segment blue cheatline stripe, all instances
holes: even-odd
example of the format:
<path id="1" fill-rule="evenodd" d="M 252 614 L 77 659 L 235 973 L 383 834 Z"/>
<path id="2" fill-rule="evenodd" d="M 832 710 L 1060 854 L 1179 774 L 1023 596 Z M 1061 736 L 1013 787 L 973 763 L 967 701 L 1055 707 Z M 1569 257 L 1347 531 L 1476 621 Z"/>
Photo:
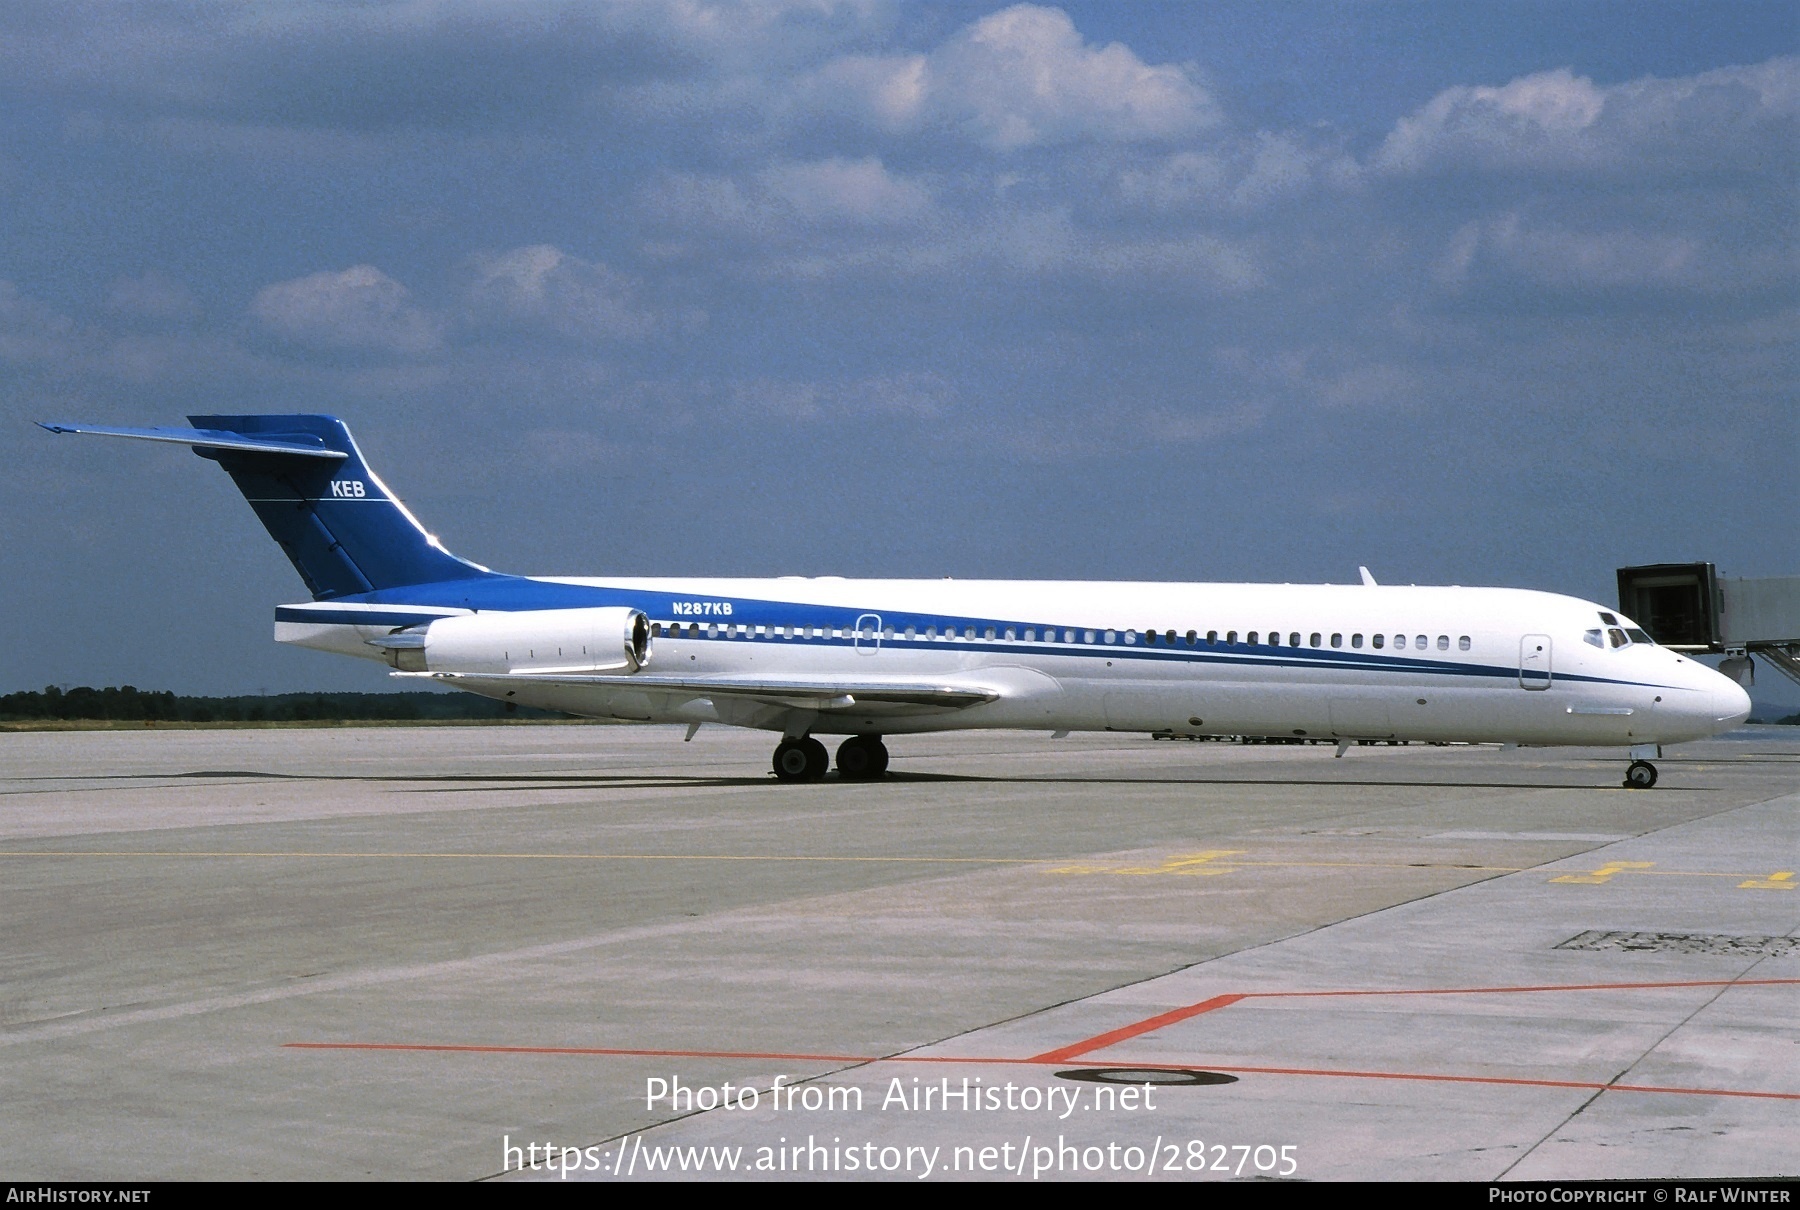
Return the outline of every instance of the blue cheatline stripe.
<path id="1" fill-rule="evenodd" d="M 1208 665 L 1397 673 L 1511 680 L 1520 677 L 1519 667 L 1380 655 L 1368 651 L 1258 644 L 1175 646 L 1013 640 L 924 638 L 927 626 L 962 633 L 966 628 L 1064 633 L 1094 630 L 1098 639 L 1106 628 L 898 612 L 869 607 L 838 606 L 549 582 L 496 574 L 490 578 L 378 591 L 344 599 L 340 602 L 394 605 L 393 621 L 377 621 L 365 612 L 298 608 L 282 620 L 401 626 L 430 622 L 436 615 L 406 613 L 405 606 L 450 607 L 499 612 L 576 607 L 627 607 L 641 609 L 666 628 L 680 626 L 684 642 L 688 627 L 698 627 L 700 640 L 708 627 L 799 627 L 843 630 L 843 638 L 789 638 L 719 635 L 710 642 L 782 641 L 825 646 L 854 647 L 857 619 L 873 614 L 882 618 L 882 644 L 908 651 L 947 650 L 1019 655 L 1122 659 Z M 1554 673 L 1552 680 L 1645 688 L 1672 688 L 1665 685 L 1570 673 Z M 677 616 L 677 609 L 695 605 L 730 611 Z M 908 640 L 903 632 L 909 625 L 920 633 Z"/>

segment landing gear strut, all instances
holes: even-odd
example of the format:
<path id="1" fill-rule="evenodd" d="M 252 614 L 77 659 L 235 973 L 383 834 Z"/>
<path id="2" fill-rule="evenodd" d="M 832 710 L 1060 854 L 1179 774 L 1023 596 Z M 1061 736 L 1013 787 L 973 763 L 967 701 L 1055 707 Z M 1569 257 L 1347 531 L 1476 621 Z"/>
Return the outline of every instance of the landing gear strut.
<path id="1" fill-rule="evenodd" d="M 823 777 L 829 765 L 828 753 L 823 744 L 809 736 L 796 739 L 786 739 L 775 749 L 772 763 L 774 773 L 779 780 L 787 782 L 817 781 Z"/>
<path id="2" fill-rule="evenodd" d="M 1651 789 L 1656 783 L 1658 775 L 1655 766 L 1647 760 L 1636 760 L 1629 765 L 1623 784 L 1624 788 L 1633 789 Z"/>
<path id="3" fill-rule="evenodd" d="M 873 780 L 883 777 L 888 766 L 889 754 L 879 736 L 859 735 L 845 740 L 838 749 L 836 756 L 836 764 L 840 777 L 846 780 Z"/>

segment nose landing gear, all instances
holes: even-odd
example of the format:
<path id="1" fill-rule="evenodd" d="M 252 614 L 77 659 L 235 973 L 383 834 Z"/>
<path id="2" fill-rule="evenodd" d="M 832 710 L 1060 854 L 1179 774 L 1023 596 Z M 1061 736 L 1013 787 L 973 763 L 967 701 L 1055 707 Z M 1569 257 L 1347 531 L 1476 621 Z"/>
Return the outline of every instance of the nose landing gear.
<path id="1" fill-rule="evenodd" d="M 1655 765 L 1645 760 L 1635 760 L 1628 767 L 1623 785 L 1626 789 L 1650 789 L 1656 784 L 1658 775 Z"/>

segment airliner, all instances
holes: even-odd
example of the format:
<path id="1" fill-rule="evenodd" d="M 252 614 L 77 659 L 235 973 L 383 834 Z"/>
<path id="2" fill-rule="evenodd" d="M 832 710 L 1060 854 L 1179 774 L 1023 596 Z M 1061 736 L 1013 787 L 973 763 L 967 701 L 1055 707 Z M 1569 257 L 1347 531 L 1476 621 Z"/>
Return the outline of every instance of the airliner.
<path id="1" fill-rule="evenodd" d="M 884 736 L 967 729 L 1134 732 L 1187 737 L 1246 736 L 1335 742 L 1338 757 L 1361 740 L 1612 746 L 1628 750 L 1627 788 L 1653 787 L 1662 744 L 1710 737 L 1747 719 L 1751 701 L 1736 682 L 1660 645 L 1613 608 L 1567 596 L 1518 589 L 1379 585 L 1364 568 L 1356 585 L 1113 582 L 696 578 L 529 577 L 498 573 L 450 553 L 369 468 L 344 422 L 328 415 L 190 415 L 191 428 L 129 428 L 44 422 L 45 429 L 186 445 L 227 472 L 304 580 L 313 600 L 276 608 L 276 641 L 384 662 L 399 676 L 583 717 L 667 723 L 722 724 L 779 733 L 771 768 L 780 781 L 819 781 L 834 762 L 818 736 L 842 736 L 834 761 L 840 780 L 880 778 L 889 766 Z"/>

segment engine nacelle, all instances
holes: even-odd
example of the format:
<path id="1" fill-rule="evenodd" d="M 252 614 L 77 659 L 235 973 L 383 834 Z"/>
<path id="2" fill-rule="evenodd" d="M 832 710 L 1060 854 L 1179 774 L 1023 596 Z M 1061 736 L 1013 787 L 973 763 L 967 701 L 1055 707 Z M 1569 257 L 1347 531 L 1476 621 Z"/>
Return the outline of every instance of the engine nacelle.
<path id="1" fill-rule="evenodd" d="M 385 650 L 389 664 L 402 671 L 478 674 L 635 672 L 649 662 L 652 653 L 649 621 L 642 611 L 619 607 L 476 613 L 447 617 L 370 641 Z"/>

